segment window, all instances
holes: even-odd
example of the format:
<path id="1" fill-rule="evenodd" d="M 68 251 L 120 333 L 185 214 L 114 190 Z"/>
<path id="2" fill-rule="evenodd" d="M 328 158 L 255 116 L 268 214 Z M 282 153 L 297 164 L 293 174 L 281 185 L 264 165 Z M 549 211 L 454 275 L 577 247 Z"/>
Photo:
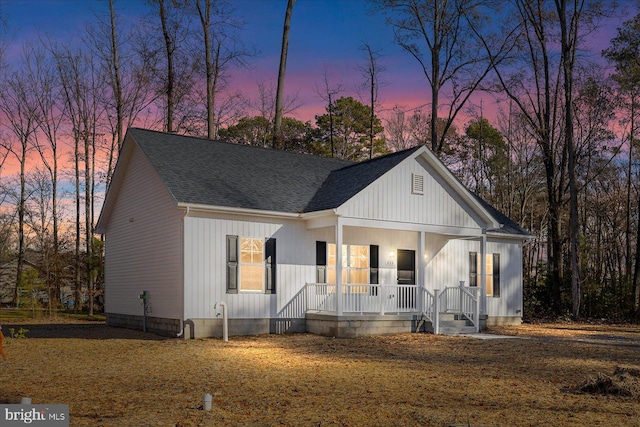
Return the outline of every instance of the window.
<path id="1" fill-rule="evenodd" d="M 227 293 L 254 292 L 275 293 L 275 239 L 240 238 L 236 236 L 227 236 Z"/>
<path id="2" fill-rule="evenodd" d="M 342 251 L 342 283 L 347 284 L 378 284 L 378 256 L 379 250 L 377 245 L 364 246 L 360 245 L 343 245 Z M 316 276 L 318 283 L 323 283 L 336 284 L 336 245 L 327 243 L 322 241 L 316 241 Z M 372 288 L 372 292 L 377 292 L 376 288 Z"/>
<path id="3" fill-rule="evenodd" d="M 347 284 L 369 284 L 370 275 L 369 274 L 369 246 L 351 245 L 342 245 L 342 283 Z M 328 283 L 332 284 L 336 283 L 336 244 L 327 244 L 328 256 L 327 275 Z"/>
<path id="4" fill-rule="evenodd" d="M 500 297 L 500 254 L 486 254 L 486 296 Z M 470 286 L 478 286 L 479 284 L 478 278 L 481 271 L 480 257 L 479 257 L 477 252 L 469 252 L 469 282 Z"/>

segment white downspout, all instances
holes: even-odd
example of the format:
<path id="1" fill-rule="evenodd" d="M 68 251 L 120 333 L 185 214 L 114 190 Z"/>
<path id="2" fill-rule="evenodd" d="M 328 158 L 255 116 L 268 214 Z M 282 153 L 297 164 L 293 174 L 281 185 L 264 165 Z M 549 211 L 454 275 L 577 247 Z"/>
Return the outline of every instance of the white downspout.
<path id="1" fill-rule="evenodd" d="M 182 218 L 182 223 L 183 227 L 182 230 L 182 234 L 183 244 L 184 242 L 184 219 L 188 216 L 190 212 L 190 208 L 187 204 L 185 211 L 185 212 Z M 183 336 L 185 327 L 184 326 L 185 322 L 184 317 L 184 306 L 183 308 L 183 318 L 181 324 L 181 328 L 180 332 L 176 334 L 176 337 L 179 338 Z M 183 246 L 183 255 L 182 253 L 183 261 L 182 259 L 183 267 L 183 278 L 184 276 L 184 243 Z M 183 288 L 183 292 L 184 294 L 184 290 Z"/>
<path id="2" fill-rule="evenodd" d="M 226 303 L 222 302 L 218 302 L 214 305 L 214 309 L 216 309 L 218 305 L 220 305 L 222 309 L 223 321 L 223 340 L 224 342 L 228 342 L 228 324 L 227 311 L 227 307 Z"/>

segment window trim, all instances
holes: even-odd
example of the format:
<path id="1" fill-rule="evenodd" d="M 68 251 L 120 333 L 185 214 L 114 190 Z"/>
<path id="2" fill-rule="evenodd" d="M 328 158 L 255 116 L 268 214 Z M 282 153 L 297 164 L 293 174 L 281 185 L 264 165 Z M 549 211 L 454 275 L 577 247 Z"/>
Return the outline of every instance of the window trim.
<path id="1" fill-rule="evenodd" d="M 485 283 L 487 283 L 486 279 L 491 277 L 492 283 L 492 291 L 490 295 L 485 288 L 485 293 L 487 297 L 500 298 L 501 294 L 500 271 L 501 273 L 500 258 L 500 253 L 487 253 L 485 257 Z M 480 286 L 478 279 L 481 278 L 481 271 L 480 258 L 478 252 L 472 251 L 469 254 L 469 286 L 475 287 Z M 488 268 L 489 266 L 487 262 L 490 258 L 491 262 L 491 269 Z"/>
<path id="2" fill-rule="evenodd" d="M 346 275 L 346 282 L 344 279 L 342 284 L 357 285 L 362 283 L 351 283 L 351 272 L 365 272 L 369 282 L 371 278 L 371 246 L 369 245 L 343 244 L 343 251 L 346 247 L 346 254 L 343 252 L 342 260 L 343 264 L 342 268 L 343 280 Z M 367 260 L 367 268 L 351 267 L 351 247 L 360 247 L 368 249 Z M 327 277 L 326 275 L 327 283 L 335 285 L 335 283 L 329 283 L 330 270 L 334 270 L 337 280 L 337 266 L 334 259 L 333 266 L 330 262 L 329 251 L 332 246 L 337 248 L 335 243 L 327 243 L 327 266 L 326 264 Z"/>
<path id="3" fill-rule="evenodd" d="M 316 241 L 316 283 L 327 283 L 328 275 L 328 243 L 325 241 Z M 369 284 L 379 284 L 379 245 L 369 245 Z"/>
<path id="4" fill-rule="evenodd" d="M 264 238 L 263 242 L 261 258 L 261 263 L 241 263 L 241 239 L 261 240 L 260 238 L 250 237 L 240 237 L 236 235 L 226 235 L 226 294 L 276 294 L 276 271 L 277 267 L 276 258 L 276 238 Z M 261 265 L 263 272 L 261 276 L 262 286 L 262 290 L 242 290 L 241 266 L 246 266 L 250 265 L 255 266 Z"/>
<path id="5" fill-rule="evenodd" d="M 261 274 L 260 275 L 261 285 L 261 289 L 242 289 L 242 273 L 243 267 L 262 267 L 264 273 L 265 267 L 265 241 L 261 239 L 257 238 L 245 237 L 239 237 L 238 242 L 239 242 L 238 247 L 239 252 L 238 261 L 238 293 L 265 293 L 265 274 Z M 242 245 L 243 241 L 262 241 L 262 250 L 259 256 L 262 261 L 258 263 L 250 262 L 248 263 L 242 262 Z M 253 252 L 252 257 L 253 259 Z"/>

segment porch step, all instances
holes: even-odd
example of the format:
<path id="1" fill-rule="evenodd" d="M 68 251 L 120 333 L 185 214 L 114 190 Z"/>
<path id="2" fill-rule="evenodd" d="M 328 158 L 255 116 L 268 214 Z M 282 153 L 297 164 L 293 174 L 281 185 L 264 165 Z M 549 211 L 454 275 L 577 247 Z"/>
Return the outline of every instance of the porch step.
<path id="1" fill-rule="evenodd" d="M 440 318 L 439 333 L 446 335 L 454 335 L 474 333 L 476 332 L 475 328 L 470 321 L 469 321 L 460 314 L 448 313 L 440 313 Z"/>
<path id="2" fill-rule="evenodd" d="M 458 313 L 450 313 L 444 312 L 439 314 L 440 320 L 443 321 L 466 321 L 465 317 Z"/>
<path id="3" fill-rule="evenodd" d="M 442 323 L 439 329 L 439 333 L 443 335 L 452 335 L 471 334 L 476 332 L 475 327 L 471 326 L 443 326 Z"/>

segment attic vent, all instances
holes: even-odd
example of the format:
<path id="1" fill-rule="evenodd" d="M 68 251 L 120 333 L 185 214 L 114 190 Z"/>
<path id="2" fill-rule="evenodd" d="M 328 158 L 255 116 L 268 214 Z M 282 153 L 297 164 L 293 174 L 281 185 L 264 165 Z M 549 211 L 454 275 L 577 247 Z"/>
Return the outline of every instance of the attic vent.
<path id="1" fill-rule="evenodd" d="M 421 195 L 425 194 L 424 193 L 424 175 L 412 174 L 412 194 Z"/>

